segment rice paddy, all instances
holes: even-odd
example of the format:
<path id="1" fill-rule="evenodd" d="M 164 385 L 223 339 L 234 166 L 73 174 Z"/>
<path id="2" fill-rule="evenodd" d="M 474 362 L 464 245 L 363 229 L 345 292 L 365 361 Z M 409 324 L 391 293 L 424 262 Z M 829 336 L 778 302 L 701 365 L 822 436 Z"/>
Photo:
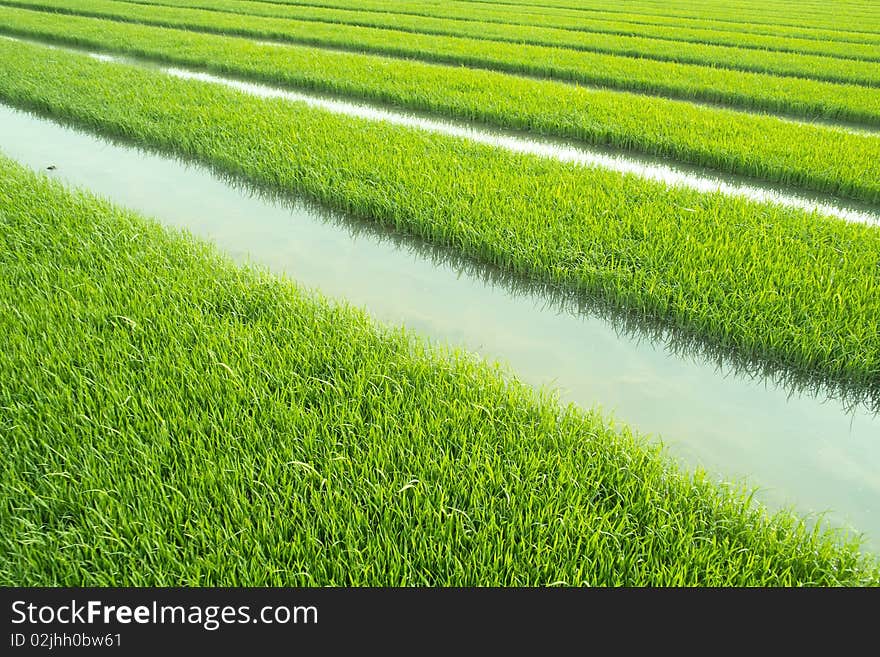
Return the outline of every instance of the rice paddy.
<path id="1" fill-rule="evenodd" d="M 768 509 L 746 487 L 721 483 L 698 464 L 677 463 L 658 442 L 601 411 L 601 391 L 589 405 L 565 403 L 553 389 L 531 387 L 503 364 L 443 344 L 347 305 L 344 290 L 329 300 L 257 265 L 236 265 L 215 246 L 3 159 L 0 163 L 0 318 L 9 347 L 0 352 L 0 425 L 5 445 L 0 576 L 3 585 L 618 585 L 699 586 L 879 585 L 880 565 L 852 532 L 806 519 L 822 508 Z M 336 113 L 287 98 L 264 98 L 132 61 L 113 61 L 35 43 L 0 39 L 0 102 L 91 133 L 210 167 L 230 181 L 305 201 L 546 290 L 659 329 L 699 348 L 875 401 L 880 395 L 880 231 L 826 214 L 666 184 L 635 175 L 515 152 L 467 138 Z M 640 1 L 620 10 L 599 1 L 545 8 L 516 3 L 322 2 L 7 0 L 0 2 L 0 32 L 253 80 L 652 156 L 876 206 L 880 197 L 877 66 L 867 4 L 841 1 L 860 19 L 836 23 L 819 4 L 788 22 L 774 4 L 742 3 L 742 15 Z M 860 129 L 808 123 L 818 117 L 862 124 Z M 743 45 L 723 42 L 742 30 Z"/>
<path id="2" fill-rule="evenodd" d="M 792 26 L 788 21 L 783 25 L 778 22 L 759 24 L 737 21 L 721 21 L 693 16 L 694 5 L 689 6 L 684 15 L 671 16 L 654 13 L 650 15 L 623 11 L 606 6 L 599 10 L 593 9 L 585 11 L 551 7 L 544 5 L 520 8 L 516 11 L 511 11 L 509 3 L 481 3 L 462 1 L 434 2 L 390 2 L 386 0 L 366 0 L 357 3 L 357 9 L 408 15 L 453 18 L 465 21 L 480 21 L 510 24 L 542 25 L 574 30 L 598 31 L 598 26 L 612 24 L 653 36 L 661 35 L 681 40 L 683 36 L 697 30 L 706 43 L 726 36 L 736 39 L 731 44 L 744 47 L 752 43 L 755 35 L 797 38 L 819 47 L 818 41 L 827 41 L 829 46 L 843 50 L 846 44 L 880 44 L 880 36 L 864 29 L 864 16 L 855 32 L 837 29 L 822 29 L 813 24 L 803 27 Z M 293 3 L 271 0 L 265 4 L 312 6 L 352 9 L 351 0 L 303 0 Z M 726 8 L 715 1 L 711 15 L 715 17 Z M 835 12 L 831 27 L 839 26 L 842 17 L 840 12 Z M 185 0 L 187 6 L 195 6 L 196 0 Z M 789 20 L 793 12 L 788 12 Z"/>
<path id="3" fill-rule="evenodd" d="M 682 98 L 724 103 L 735 106 L 814 117 L 835 118 L 868 123 L 876 126 L 880 121 L 880 88 L 855 84 L 725 69 L 712 66 L 659 61 L 644 58 L 577 51 L 565 48 L 493 42 L 463 37 L 441 36 L 351 25 L 248 16 L 185 8 L 140 5 L 107 0 L 7 0 L 1 4 L 192 30 L 290 42 L 475 67 Z M 848 60 L 839 60 L 841 66 L 848 66 Z"/>
<path id="4" fill-rule="evenodd" d="M 3 162 L 3 299 L 7 345 L 2 357 L 3 385 L 8 451 L 3 478 L 3 582 L 34 585 L 309 584 L 535 585 L 562 582 L 572 585 L 876 584 L 880 575 L 853 552 L 807 532 L 790 517 L 762 518 L 741 498 L 724 498 L 701 477 L 677 474 L 653 451 L 594 416 L 564 408 L 460 354 L 437 355 L 403 332 L 379 328 L 361 313 L 301 294 L 292 285 L 232 267 L 208 248 L 92 198 L 76 195 Z M 33 361 L 34 349 L 53 356 L 43 367 Z"/>
<path id="5" fill-rule="evenodd" d="M 371 100 L 409 109 L 564 138 L 651 155 L 670 157 L 680 162 L 873 203 L 880 201 L 880 139 L 871 134 L 855 134 L 822 126 L 800 124 L 769 117 L 625 93 L 584 89 L 552 81 L 525 80 L 511 75 L 351 53 L 318 52 L 306 47 L 267 48 L 248 40 L 75 17 L 61 17 L 0 7 L 0 31 L 203 69 L 296 88 Z"/>
<path id="6" fill-rule="evenodd" d="M 582 13 L 575 21 L 555 16 L 549 10 L 523 18 L 507 10 L 473 4 L 467 7 L 467 16 L 455 9 L 456 3 L 423 4 L 358 2 L 354 11 L 350 2 L 285 3 L 242 0 L 163 0 L 160 4 L 142 0 L 127 0 L 139 4 L 158 4 L 262 16 L 321 20 L 327 22 L 335 18 L 340 22 L 367 25 L 423 28 L 435 24 L 452 31 L 457 25 L 465 31 L 459 33 L 481 38 L 489 34 L 471 29 L 475 25 L 493 30 L 493 39 L 510 40 L 510 34 L 555 34 L 559 40 L 542 42 L 556 45 L 579 38 L 578 33 L 585 33 L 594 39 L 597 34 L 647 38 L 676 43 L 730 46 L 775 52 L 822 55 L 866 61 L 878 61 L 877 44 L 835 40 L 821 41 L 811 38 L 775 36 L 745 33 L 741 31 L 682 27 L 604 18 L 592 18 Z M 529 28 L 518 32 L 501 32 L 499 26 Z M 442 19 L 434 23 L 427 21 L 415 22 L 412 17 Z M 556 32 L 546 32 L 537 28 L 550 28 Z M 334 8 L 344 10 L 340 12 L 327 12 Z"/>
<path id="7" fill-rule="evenodd" d="M 204 9 L 231 13 L 246 17 L 254 16 L 311 21 L 349 26 L 386 28 L 409 33 L 470 38 L 495 42 L 536 45 L 647 58 L 652 60 L 714 65 L 723 68 L 876 86 L 880 80 L 880 72 L 874 63 L 849 57 L 840 58 L 793 52 L 781 53 L 745 49 L 718 45 L 671 41 L 624 35 L 608 36 L 591 32 L 470 21 L 466 22 L 391 14 L 320 8 L 305 9 L 295 5 L 268 5 L 246 2 L 205 2 L 192 4 L 189 0 L 162 2 L 162 6 Z M 67 8 L 90 12 L 105 5 L 93 5 L 91 0 L 87 4 L 62 5 Z M 29 7 L 32 0 L 9 0 Z M 41 7 L 43 0 L 33 0 Z"/>

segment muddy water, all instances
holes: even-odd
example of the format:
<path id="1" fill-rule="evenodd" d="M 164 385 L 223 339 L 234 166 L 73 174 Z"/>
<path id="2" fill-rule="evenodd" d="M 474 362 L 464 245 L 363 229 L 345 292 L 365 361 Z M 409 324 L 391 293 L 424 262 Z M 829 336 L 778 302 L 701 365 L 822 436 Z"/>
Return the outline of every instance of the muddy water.
<path id="1" fill-rule="evenodd" d="M 434 340 L 452 344 L 506 363 L 522 380 L 559 389 L 562 399 L 588 407 L 600 404 L 605 412 L 662 440 L 686 467 L 702 466 L 716 477 L 760 487 L 758 499 L 774 508 L 787 507 L 804 514 L 826 513 L 826 522 L 867 533 L 866 547 L 880 553 L 880 418 L 861 406 L 846 410 L 841 402 L 797 392 L 764 379 L 751 379 L 690 353 L 679 354 L 667 343 L 649 339 L 639 330 L 624 330 L 617 320 L 602 318 L 599 312 L 551 303 L 544 291 L 443 251 L 295 201 L 271 199 L 193 165 L 112 143 L 0 105 L 0 150 L 32 168 L 209 239 L 237 259 L 259 263 L 326 294 L 366 308 L 379 320 L 403 324 Z"/>

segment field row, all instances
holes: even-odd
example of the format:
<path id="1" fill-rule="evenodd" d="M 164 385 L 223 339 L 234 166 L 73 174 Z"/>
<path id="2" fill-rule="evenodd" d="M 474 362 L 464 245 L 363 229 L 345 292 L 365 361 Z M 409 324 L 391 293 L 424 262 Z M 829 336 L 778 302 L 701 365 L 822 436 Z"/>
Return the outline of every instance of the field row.
<path id="1" fill-rule="evenodd" d="M 446 52 L 456 52 L 467 57 L 484 57 L 495 48 L 502 48 L 495 56 L 511 62 L 523 62 L 525 57 L 537 58 L 548 66 L 572 69 L 589 65 L 589 60 L 580 61 L 581 54 L 607 54 L 657 62 L 676 62 L 725 69 L 869 86 L 880 87 L 880 66 L 875 62 L 791 53 L 783 53 L 619 36 L 615 37 L 542 28 L 527 28 L 489 23 L 464 23 L 433 19 L 392 16 L 324 9 L 304 10 L 305 16 L 283 18 L 254 15 L 102 0 L 3 0 L 8 5 L 57 10 L 151 22 L 159 20 L 195 21 L 201 28 L 273 31 L 289 39 L 317 38 L 331 29 L 342 31 L 334 39 L 347 35 L 349 30 L 359 27 L 372 29 L 367 34 L 373 44 L 378 36 L 400 47 L 406 44 L 417 52 L 427 49 L 432 54 L 439 45 Z M 302 34 L 307 25 L 314 31 L 309 38 Z"/>
<path id="2" fill-rule="evenodd" d="M 699 472 L 691 477 L 675 469 L 660 452 L 598 416 L 560 405 L 472 358 L 434 351 L 406 333 L 377 326 L 359 311 L 330 304 L 262 273 L 235 268 L 208 246 L 93 198 L 75 194 L 0 157 L 0 309 L 5 343 L 0 353 L 0 396 L 4 401 L 4 456 L 0 481 L 0 582 L 5 586 L 406 585 L 878 585 L 879 567 L 831 534 L 810 531 L 792 515 L 768 515 L 742 494 L 723 491 Z"/>
<path id="3" fill-rule="evenodd" d="M 426 34 L 473 37 L 486 40 L 559 47 L 650 58 L 665 61 L 685 62 L 838 81 L 874 83 L 880 78 L 877 68 L 867 62 L 880 60 L 877 46 L 805 40 L 788 40 L 763 37 L 764 48 L 742 48 L 744 39 L 734 33 L 730 43 L 706 43 L 704 39 L 676 39 L 665 29 L 656 29 L 656 34 L 633 34 L 631 30 L 608 24 L 597 30 L 559 28 L 523 25 L 507 22 L 449 19 L 355 9 L 340 9 L 295 5 L 282 5 L 244 0 L 125 0 L 133 4 L 195 8 L 247 15 L 388 28 Z M 840 57 L 845 60 L 861 59 L 865 62 L 839 62 Z"/>
<path id="4" fill-rule="evenodd" d="M 88 0 L 92 8 L 85 13 L 153 25 L 183 28 L 223 34 L 234 34 L 263 39 L 277 39 L 314 45 L 400 56 L 450 64 L 458 64 L 690 99 L 723 103 L 736 106 L 802 116 L 834 118 L 880 126 L 880 88 L 851 85 L 707 67 L 533 46 L 487 42 L 474 39 L 421 35 L 389 30 L 255 17 L 245 19 L 238 15 L 198 10 L 168 9 L 103 1 L 107 8 L 96 10 L 100 0 Z M 3 14 L 14 15 L 14 9 L 7 9 Z"/>
<path id="5" fill-rule="evenodd" d="M 655 2 L 634 1 L 626 3 L 626 9 L 609 9 L 607 1 L 599 0 L 585 3 L 561 0 L 545 3 L 534 0 L 501 0 L 497 2 L 480 0 L 464 0 L 464 4 L 484 4 L 506 8 L 510 11 L 523 10 L 537 12 L 554 9 L 567 12 L 573 18 L 586 14 L 605 13 L 635 15 L 646 19 L 687 20 L 702 20 L 722 22 L 733 25 L 792 26 L 807 28 L 819 28 L 860 33 L 880 32 L 880 21 L 874 4 L 869 2 L 858 2 L 848 3 L 837 0 L 833 3 L 821 3 L 812 7 L 796 0 L 740 2 L 732 3 L 722 0 L 703 2 L 696 6 L 689 0 L 682 0 L 672 3 L 662 0 Z"/>
<path id="6" fill-rule="evenodd" d="M 496 72 L 459 68 L 367 55 L 318 50 L 300 46 L 267 47 L 242 39 L 77 17 L 63 17 L 0 7 L 0 33 L 4 31 L 203 69 L 298 88 L 357 97 L 409 109 L 529 131 L 665 157 L 718 170 L 874 203 L 880 202 L 880 138 L 670 100 L 611 91 L 590 90 L 556 82 L 525 79 Z"/>
<path id="7" fill-rule="evenodd" d="M 810 25 L 799 27 L 777 24 L 752 24 L 740 22 L 720 21 L 715 18 L 695 18 L 691 16 L 665 16 L 654 14 L 643 14 L 611 9 L 582 11 L 542 7 L 513 6 L 495 3 L 476 3 L 454 0 L 435 3 L 406 0 L 401 1 L 393 0 L 299 0 L 292 2 L 281 0 L 259 0 L 266 4 L 285 6 L 293 5 L 366 10 L 378 12 L 539 26 L 591 31 L 600 26 L 610 24 L 633 30 L 647 30 L 646 36 L 681 35 L 694 31 L 702 36 L 694 40 L 712 42 L 713 36 L 738 35 L 745 39 L 779 38 L 811 41 L 815 43 L 823 41 L 861 45 L 880 44 L 880 34 L 867 32 L 861 28 L 857 31 L 848 31 L 832 28 L 825 29 Z"/>
<path id="8" fill-rule="evenodd" d="M 591 294 L 621 308 L 662 321 L 745 356 L 872 387 L 880 383 L 880 271 L 880 231 L 777 206 L 665 187 L 633 177 L 505 152 L 460 140 L 339 116 L 283 101 L 261 100 L 211 85 L 174 79 L 157 72 L 70 55 L 54 57 L 43 47 L 0 42 L 0 98 L 89 128 L 206 162 L 224 171 L 281 190 L 299 193 L 326 205 L 457 249 L 463 254 L 511 271 Z"/>

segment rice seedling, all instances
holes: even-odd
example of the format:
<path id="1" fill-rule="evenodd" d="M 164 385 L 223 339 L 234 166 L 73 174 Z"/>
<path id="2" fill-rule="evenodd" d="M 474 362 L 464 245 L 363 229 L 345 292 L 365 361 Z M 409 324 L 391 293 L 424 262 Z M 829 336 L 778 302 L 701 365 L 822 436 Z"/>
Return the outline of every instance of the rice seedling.
<path id="1" fill-rule="evenodd" d="M 495 42 L 459 37 L 425 35 L 385 29 L 239 15 L 194 9 L 138 5 L 103 0 L 4 0 L 3 4 L 162 26 L 271 39 L 469 66 L 689 99 L 720 103 L 741 107 L 813 117 L 835 118 L 874 124 L 880 123 L 880 88 L 718 68 L 541 46 Z"/>
<path id="2" fill-rule="evenodd" d="M 734 45 L 706 44 L 630 35 L 617 35 L 543 27 L 475 21 L 464 21 L 365 11 L 245 2 L 238 0 L 166 0 L 156 3 L 144 0 L 129 3 L 150 6 L 193 8 L 249 16 L 302 20 L 368 27 L 386 28 L 419 34 L 464 37 L 500 42 L 554 47 L 667 61 L 706 65 L 739 70 L 875 86 L 880 85 L 880 68 L 873 61 L 861 61 L 850 56 L 843 58 L 805 53 L 747 49 Z M 875 48 L 872 54 L 875 60 L 880 56 Z M 26 4 L 35 0 L 23 0 Z"/>
<path id="3" fill-rule="evenodd" d="M 282 100 L 263 100 L 208 84 L 170 78 L 154 71 L 11 42 L 0 44 L 0 98 L 16 106 L 28 108 L 102 132 L 206 162 L 227 173 L 304 196 L 337 209 L 458 249 L 461 253 L 523 275 L 596 296 L 614 305 L 662 321 L 741 354 L 871 387 L 880 382 L 880 231 L 778 206 L 666 187 L 637 178 L 511 153 L 457 139 L 340 116 Z"/>
<path id="4" fill-rule="evenodd" d="M 759 33 L 750 33 L 735 29 L 714 29 L 650 23 L 644 20 L 611 18 L 604 16 L 597 18 L 592 14 L 582 14 L 576 20 L 566 19 L 549 9 L 538 13 L 511 12 L 509 8 L 470 3 L 450 2 L 434 5 L 419 3 L 377 1 L 353 2 L 346 0 L 306 0 L 294 3 L 260 0 L 163 0 L 157 3 L 150 0 L 126 0 L 140 4 L 175 6 L 220 10 L 246 14 L 285 17 L 322 16 L 306 12 L 308 8 L 333 8 L 386 15 L 449 19 L 456 22 L 542 27 L 571 31 L 624 36 L 645 37 L 670 41 L 808 54 L 826 55 L 848 59 L 876 60 L 880 57 L 875 46 L 880 44 L 880 36 L 865 43 L 852 42 L 852 35 L 832 32 L 819 41 L 814 34 L 809 38 L 801 36 L 778 36 Z"/>
<path id="5" fill-rule="evenodd" d="M 696 6 L 686 0 L 674 3 L 660 2 L 628 2 L 626 9 L 609 9 L 606 3 L 536 2 L 532 0 L 505 0 L 485 3 L 515 11 L 519 8 L 528 12 L 551 10 L 565 11 L 573 18 L 579 18 L 585 14 L 591 15 L 597 12 L 638 16 L 644 20 L 663 21 L 706 21 L 737 26 L 758 26 L 762 28 L 802 28 L 811 30 L 824 29 L 839 33 L 869 33 L 880 28 L 880 21 L 871 2 L 838 0 L 833 3 L 819 3 L 811 7 L 808 3 L 786 0 L 766 2 L 738 3 L 734 6 L 727 2 L 712 0 Z"/>
<path id="6" fill-rule="evenodd" d="M 862 30 L 855 31 L 816 27 L 816 25 L 794 26 L 780 22 L 755 24 L 739 21 L 720 21 L 715 18 L 695 18 L 690 12 L 694 5 L 689 6 L 687 14 L 674 16 L 628 12 L 608 7 L 586 11 L 551 7 L 542 3 L 540 7 L 512 7 L 508 4 L 484 2 L 476 3 L 465 0 L 451 0 L 434 6 L 420 2 L 390 0 L 365 0 L 354 3 L 350 0 L 299 0 L 295 3 L 278 0 L 261 0 L 267 4 L 321 6 L 339 8 L 354 8 L 391 13 L 402 13 L 419 16 L 446 17 L 510 23 L 593 30 L 597 25 L 612 23 L 632 29 L 651 29 L 659 31 L 648 35 L 655 36 L 663 33 L 679 35 L 682 31 L 697 30 L 708 39 L 723 33 L 738 34 L 744 39 L 755 37 L 777 37 L 819 41 L 842 42 L 854 44 L 880 44 L 880 35 Z"/>
<path id="7" fill-rule="evenodd" d="M 186 66 L 296 88 L 349 96 L 409 109 L 515 129 L 670 158 L 690 164 L 868 202 L 880 202 L 880 141 L 875 137 L 716 108 L 702 107 L 683 102 L 612 91 L 590 90 L 556 82 L 524 79 L 506 74 L 367 55 L 316 50 L 301 46 L 267 48 L 243 39 L 77 17 L 60 17 L 0 7 L 0 31 Z"/>
<path id="8" fill-rule="evenodd" d="M 677 469 L 656 446 L 591 412 L 561 407 L 550 392 L 531 391 L 503 370 L 460 353 L 433 349 L 403 330 L 379 326 L 357 309 L 336 305 L 258 270 L 237 268 L 207 245 L 0 159 L 0 322 L 5 340 L 0 355 L 0 429 L 5 447 L 0 485 L 0 584 L 21 586 L 328 585 L 640 585 L 877 586 L 880 564 L 834 534 L 783 513 L 769 515 L 742 492 Z"/>

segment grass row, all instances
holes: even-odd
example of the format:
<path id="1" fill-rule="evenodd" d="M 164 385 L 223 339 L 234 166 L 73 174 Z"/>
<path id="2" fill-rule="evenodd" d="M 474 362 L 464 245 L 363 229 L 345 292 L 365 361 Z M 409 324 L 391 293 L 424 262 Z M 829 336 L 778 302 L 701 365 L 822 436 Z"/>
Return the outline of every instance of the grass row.
<path id="1" fill-rule="evenodd" d="M 360 97 L 405 108 L 577 140 L 672 158 L 683 162 L 869 202 L 880 202 L 880 139 L 826 128 L 799 125 L 773 118 L 693 105 L 685 102 L 610 91 L 591 90 L 551 81 L 530 80 L 499 73 L 357 54 L 315 50 L 300 46 L 269 48 L 241 39 L 77 17 L 66 17 L 0 8 L 0 16 L 7 31 L 102 50 L 142 57 L 311 90 Z"/>
<path id="2" fill-rule="evenodd" d="M 205 9 L 235 14 L 388 28 L 424 34 L 459 36 L 505 42 L 550 46 L 647 58 L 659 60 L 703 64 L 741 70 L 763 72 L 800 77 L 876 85 L 880 77 L 876 63 L 857 60 L 858 49 L 849 44 L 807 41 L 846 54 L 842 59 L 832 52 L 816 53 L 743 48 L 738 43 L 726 44 L 697 43 L 672 39 L 668 33 L 660 39 L 645 35 L 562 29 L 550 27 L 420 16 L 355 9 L 340 9 L 295 5 L 281 5 L 240 0 L 126 0 L 130 4 Z M 868 59 L 876 62 L 880 57 L 877 47 L 864 46 L 860 49 Z"/>
<path id="3" fill-rule="evenodd" d="M 580 29 L 604 23 L 629 26 L 635 29 L 663 30 L 675 35 L 680 31 L 697 30 L 707 35 L 722 34 L 741 35 L 745 40 L 752 37 L 789 38 L 865 45 L 880 43 L 880 34 L 861 31 L 843 31 L 833 28 L 824 29 L 809 25 L 799 27 L 777 24 L 753 24 L 717 20 L 717 16 L 712 18 L 696 18 L 690 14 L 674 16 L 649 15 L 611 9 L 607 6 L 601 10 L 584 11 L 543 6 L 513 6 L 504 4 L 478 3 L 455 0 L 439 3 L 429 3 L 407 0 L 301 0 L 290 2 L 283 0 L 259 0 L 265 4 L 319 6 L 339 8 L 356 8 L 393 13 L 491 21 L 518 24 L 551 26 L 567 29 Z"/>
<path id="4" fill-rule="evenodd" d="M 560 0 L 464 0 L 470 4 L 485 4 L 530 11 L 562 10 L 576 12 L 572 16 L 579 16 L 583 13 L 606 12 L 632 14 L 646 18 L 710 20 L 732 24 L 805 27 L 864 33 L 880 31 L 880 18 L 873 3 L 853 3 L 837 0 L 810 7 L 797 0 L 774 2 L 731 3 L 726 0 L 711 0 L 695 5 L 688 0 L 672 3 L 664 0 L 657 2 L 626 2 L 626 9 L 608 9 L 608 3 L 603 1 L 573 3 Z"/>
<path id="5" fill-rule="evenodd" d="M 132 2 L 214 8 L 258 14 L 257 8 L 286 10 L 290 8 L 323 7 L 373 12 L 386 14 L 449 19 L 464 22 L 475 22 L 538 27 L 616 35 L 646 37 L 671 41 L 732 46 L 782 52 L 795 52 L 874 61 L 879 57 L 875 43 L 855 43 L 851 41 L 819 40 L 815 38 L 793 37 L 745 33 L 740 31 L 651 24 L 604 18 L 582 18 L 574 22 L 546 14 L 525 15 L 505 9 L 485 8 L 479 5 L 468 6 L 466 11 L 457 8 L 460 3 L 445 3 L 441 5 L 426 5 L 411 3 L 388 3 L 383 0 L 352 3 L 347 0 L 310 0 L 291 4 L 262 0 L 224 0 L 217 2 L 206 0 L 163 0 L 157 3 L 146 0 L 127 0 Z"/>
<path id="6" fill-rule="evenodd" d="M 769 516 L 740 495 L 678 470 L 656 449 L 593 413 L 559 407 L 551 395 L 533 392 L 496 368 L 460 354 L 438 352 L 402 331 L 377 326 L 358 310 L 336 306 L 258 271 L 236 268 L 206 245 L 92 197 L 73 193 L 0 157 L 0 320 L 5 342 L 0 354 L 1 437 L 5 446 L 0 483 L 0 581 L 4 586 L 309 585 L 594 585 L 705 586 L 878 585 L 878 564 L 832 534 L 809 530 L 792 515 Z"/>
<path id="7" fill-rule="evenodd" d="M 712 67 L 568 50 L 560 48 L 505 43 L 455 37 L 424 35 L 385 29 L 239 15 L 201 10 L 148 6 L 100 0 L 4 0 L 4 4 L 26 5 L 60 12 L 101 17 L 146 24 L 301 43 L 483 68 L 677 97 L 729 104 L 735 106 L 813 117 L 836 118 L 880 125 L 880 88 L 722 69 Z"/>
<path id="8" fill-rule="evenodd" d="M 334 208 L 455 248 L 464 255 L 571 290 L 589 293 L 613 305 L 668 324 L 738 354 L 874 389 L 880 382 L 880 232 L 875 228 L 721 195 L 673 189 L 635 177 L 511 153 L 461 140 L 332 114 L 287 101 L 258 99 L 216 85 L 181 80 L 136 67 L 99 62 L 87 57 L 11 42 L 0 44 L 0 99 L 102 132 L 206 162 L 230 174 L 303 195 Z"/>

